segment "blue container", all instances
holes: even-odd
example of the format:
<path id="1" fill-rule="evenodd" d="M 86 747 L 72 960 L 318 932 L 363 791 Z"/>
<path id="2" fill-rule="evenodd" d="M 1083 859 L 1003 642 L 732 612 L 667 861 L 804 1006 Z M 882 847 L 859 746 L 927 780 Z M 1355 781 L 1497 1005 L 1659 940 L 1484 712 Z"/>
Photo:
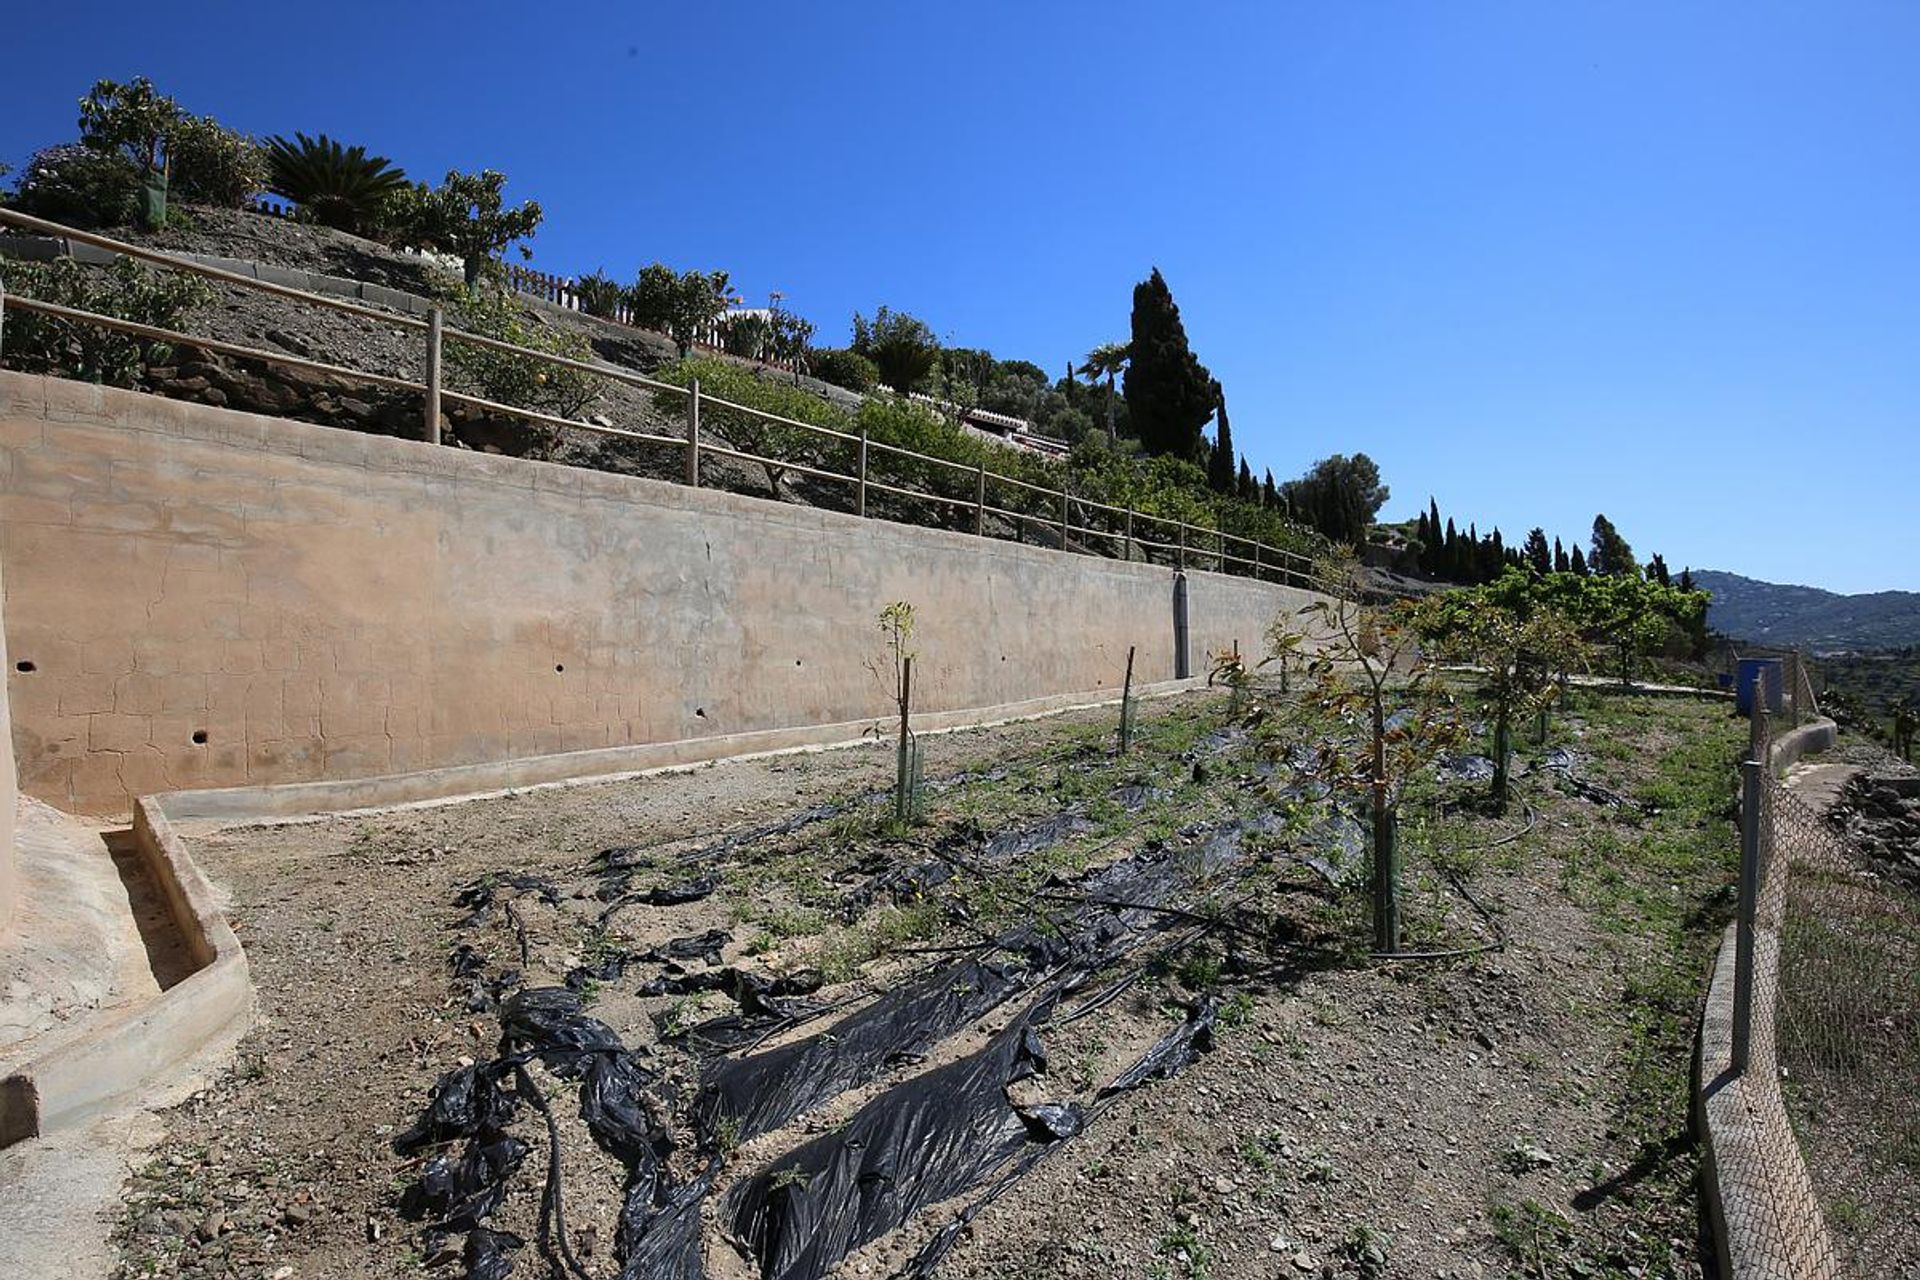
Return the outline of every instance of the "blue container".
<path id="1" fill-rule="evenodd" d="M 1736 705 L 1740 714 L 1750 716 L 1753 710 L 1757 689 L 1761 706 L 1769 713 L 1777 714 L 1784 709 L 1784 660 L 1777 658 L 1739 659 L 1736 687 Z"/>

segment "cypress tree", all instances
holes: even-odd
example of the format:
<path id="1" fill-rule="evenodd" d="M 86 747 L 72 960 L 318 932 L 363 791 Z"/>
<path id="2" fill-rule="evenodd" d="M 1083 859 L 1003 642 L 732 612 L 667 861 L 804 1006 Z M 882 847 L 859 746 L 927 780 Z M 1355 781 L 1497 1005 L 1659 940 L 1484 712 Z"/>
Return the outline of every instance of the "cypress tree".
<path id="1" fill-rule="evenodd" d="M 1209 487 L 1220 494 L 1232 495 L 1235 491 L 1235 465 L 1236 455 L 1232 440 L 1230 425 L 1225 405 L 1223 387 L 1216 381 L 1211 384 L 1214 398 L 1215 436 L 1207 470 Z"/>
<path id="2" fill-rule="evenodd" d="M 1591 548 L 1587 563 L 1591 573 L 1617 577 L 1633 576 L 1638 569 L 1631 547 L 1607 517 L 1598 513 L 1593 522 Z"/>
<path id="3" fill-rule="evenodd" d="M 1427 512 L 1423 510 L 1418 514 L 1415 538 L 1420 545 L 1417 561 L 1418 567 L 1424 572 L 1430 572 L 1430 566 L 1433 554 L 1433 528 L 1429 520 Z"/>
<path id="4" fill-rule="evenodd" d="M 1663 587 L 1672 587 L 1672 581 L 1669 569 L 1661 554 L 1654 553 L 1650 558 L 1647 568 L 1647 576 Z"/>
<path id="5" fill-rule="evenodd" d="M 1589 570 L 1585 557 L 1580 547 L 1576 544 L 1572 550 L 1570 560 L 1570 572 L 1577 576 L 1588 576 Z"/>
<path id="6" fill-rule="evenodd" d="M 1553 571 L 1557 573 L 1570 573 L 1570 561 L 1560 539 L 1557 535 L 1554 540 L 1553 551 Z"/>
<path id="7" fill-rule="evenodd" d="M 1554 563 L 1542 528 L 1536 527 L 1529 531 L 1522 553 L 1522 558 L 1535 575 L 1544 575 L 1553 571 Z"/>
<path id="8" fill-rule="evenodd" d="M 1681 591 L 1692 591 L 1696 589 L 1694 581 L 1689 567 L 1684 567 L 1677 584 Z"/>
<path id="9" fill-rule="evenodd" d="M 1441 552 L 1435 576 L 1456 582 L 1460 540 L 1453 519 L 1449 516 L 1446 521 L 1444 540 L 1441 545 Z"/>
<path id="10" fill-rule="evenodd" d="M 1216 408 L 1215 382 L 1192 352 L 1171 292 L 1157 268 L 1134 289 L 1131 323 L 1130 358 L 1122 389 L 1131 422 L 1147 453 L 1198 461 L 1202 455 L 1202 429 Z"/>
<path id="11" fill-rule="evenodd" d="M 1262 493 L 1262 506 L 1267 509 L 1277 509 L 1279 505 L 1279 498 L 1272 471 L 1269 467 L 1265 472 Z"/>
<path id="12" fill-rule="evenodd" d="M 1240 460 L 1236 483 L 1237 495 L 1241 500 L 1251 502 L 1258 501 L 1259 489 L 1253 477 L 1248 463 L 1243 455 Z"/>

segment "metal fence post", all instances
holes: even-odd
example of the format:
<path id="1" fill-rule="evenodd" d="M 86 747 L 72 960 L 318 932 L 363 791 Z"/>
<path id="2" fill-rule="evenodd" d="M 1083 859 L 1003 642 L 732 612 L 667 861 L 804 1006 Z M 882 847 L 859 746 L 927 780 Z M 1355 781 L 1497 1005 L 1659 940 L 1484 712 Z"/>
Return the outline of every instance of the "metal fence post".
<path id="1" fill-rule="evenodd" d="M 856 514 L 864 518 L 867 512 L 868 461 L 869 443 L 868 431 L 863 428 L 860 432 L 858 445 L 857 466 Z"/>
<path id="2" fill-rule="evenodd" d="M 1757 908 L 1762 876 L 1762 857 L 1771 851 L 1764 849 L 1762 813 L 1765 763 L 1751 759 L 1742 762 L 1741 849 L 1734 980 L 1731 1067 L 1735 1075 L 1744 1074 L 1749 1062 L 1752 1029 L 1753 981 Z"/>
<path id="3" fill-rule="evenodd" d="M 1253 575 L 1258 581 L 1262 576 L 1261 558 L 1262 544 L 1255 540 L 1253 544 Z"/>
<path id="4" fill-rule="evenodd" d="M 986 468 L 983 462 L 978 468 L 976 481 L 975 522 L 975 535 L 984 535 L 984 526 L 986 487 Z"/>
<path id="5" fill-rule="evenodd" d="M 431 308 L 428 321 L 425 378 L 426 388 L 424 412 L 424 439 L 431 444 L 441 444 L 440 413 L 441 409 L 443 310 L 436 306 Z"/>
<path id="6" fill-rule="evenodd" d="M 1187 527 L 1184 521 L 1178 521 L 1177 526 L 1177 569 L 1184 570 L 1186 566 L 1186 531 Z"/>
<path id="7" fill-rule="evenodd" d="M 1070 512 L 1069 479 L 1063 477 L 1062 484 L 1060 512 L 1060 528 L 1061 548 L 1064 552 L 1068 547 Z"/>
<path id="8" fill-rule="evenodd" d="M 699 463 L 700 399 L 700 384 L 697 378 L 690 382 L 687 409 L 686 481 L 689 486 L 698 487 L 700 483 Z"/>
<path id="9" fill-rule="evenodd" d="M 1801 692 L 1801 655 L 1797 649 L 1789 650 L 1786 666 L 1786 677 L 1788 684 L 1788 700 L 1792 723 L 1797 726 L 1803 721 L 1803 710 Z"/>
<path id="10" fill-rule="evenodd" d="M 1124 558 L 1131 561 L 1134 544 L 1134 511 L 1130 504 L 1125 508 L 1124 539 Z"/>

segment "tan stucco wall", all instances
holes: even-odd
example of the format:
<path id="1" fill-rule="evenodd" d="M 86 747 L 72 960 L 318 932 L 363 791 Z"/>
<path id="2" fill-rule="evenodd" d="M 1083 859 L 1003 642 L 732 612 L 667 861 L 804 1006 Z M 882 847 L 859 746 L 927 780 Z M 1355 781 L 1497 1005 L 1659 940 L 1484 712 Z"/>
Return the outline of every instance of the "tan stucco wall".
<path id="1" fill-rule="evenodd" d="M 1173 572 L 656 482 L 370 436 L 60 381 L 0 372 L 0 558 L 6 566 L 6 633 L 13 656 L 36 667 L 10 676 L 22 788 L 79 813 L 125 813 L 131 796 L 170 789 L 358 777 L 572 750 L 879 717 L 888 705 L 876 611 L 890 599 L 918 606 L 917 708 L 932 712 L 1118 686 L 1130 643 L 1141 683 L 1173 677 Z M 1203 674 L 1206 650 L 1238 641 L 1251 654 L 1277 610 L 1302 604 L 1306 594 L 1242 579 L 1190 574 L 1193 671 Z"/>
<path id="2" fill-rule="evenodd" d="M 18 897 L 17 858 L 15 847 L 17 784 L 7 683 L 0 679 L 0 934 L 4 934 L 14 915 Z M 7 658 L 4 630 L 4 573 L 0 571 L 0 673 L 10 673 L 11 667 Z"/>

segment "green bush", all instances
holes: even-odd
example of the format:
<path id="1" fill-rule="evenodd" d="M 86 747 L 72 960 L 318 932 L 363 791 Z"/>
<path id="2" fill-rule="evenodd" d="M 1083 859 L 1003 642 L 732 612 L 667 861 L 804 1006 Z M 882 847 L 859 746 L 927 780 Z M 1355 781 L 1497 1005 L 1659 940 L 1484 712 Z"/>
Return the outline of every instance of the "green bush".
<path id="1" fill-rule="evenodd" d="M 738 300 L 732 296 L 727 271 L 677 273 L 665 264 L 655 262 L 642 270 L 626 295 L 636 326 L 670 334 L 685 360 L 697 335 L 720 319 L 729 304 Z"/>
<path id="2" fill-rule="evenodd" d="M 140 178 L 134 163 L 122 154 L 69 143 L 42 150 L 33 156 L 17 182 L 15 205 L 21 212 L 69 225 L 92 228 L 120 226 L 132 221 Z"/>
<path id="3" fill-rule="evenodd" d="M 65 258 L 48 263 L 9 263 L 7 270 L 8 292 L 107 316 L 177 331 L 189 312 L 212 301 L 212 291 L 198 277 L 150 270 L 124 257 L 108 268 L 87 267 Z M 0 350 L 6 368 L 131 388 L 138 387 L 143 365 L 171 359 L 171 346 L 8 306 Z"/>
<path id="4" fill-rule="evenodd" d="M 868 358 L 848 349 L 820 349 L 813 352 L 810 363 L 810 373 L 816 378 L 851 391 L 863 394 L 870 392 L 879 384 L 879 370 Z"/>
<path id="5" fill-rule="evenodd" d="M 266 140 L 265 155 L 269 172 L 268 189 L 294 203 L 302 219 L 350 233 L 375 236 L 391 222 L 405 200 L 415 194 L 403 173 L 384 157 L 368 155 L 363 146 L 346 147 L 322 133 L 316 139 L 297 132 L 293 141 L 279 135 Z M 414 205 L 405 203 L 405 210 L 411 212 Z"/>
<path id="6" fill-rule="evenodd" d="M 661 380 L 683 387 L 697 376 L 706 395 L 851 435 L 865 430 L 871 443 L 920 453 L 956 465 L 947 466 L 874 448 L 869 455 L 870 478 L 967 504 L 974 500 L 977 480 L 967 473 L 983 465 L 992 473 L 1043 489 L 1058 490 L 1067 482 L 1076 498 L 1210 530 L 1219 529 L 1313 557 L 1326 551 L 1324 539 L 1257 504 L 1219 497 L 1207 487 L 1204 472 L 1197 465 L 1170 457 L 1142 459 L 1092 443 L 1075 450 L 1070 469 L 1055 459 L 1006 448 L 964 430 L 923 405 L 895 396 L 870 397 L 856 412 L 796 387 L 766 380 L 739 366 L 711 358 L 680 361 L 654 374 Z M 776 488 L 783 463 L 797 462 L 851 475 L 854 467 L 853 447 L 800 429 L 703 403 L 703 423 L 738 449 L 777 460 L 766 465 L 770 488 Z M 988 504 L 1051 525 L 1059 519 L 1059 499 L 1011 484 L 992 485 Z M 1136 537 L 1162 543 L 1175 542 L 1175 531 L 1139 522 Z M 1083 509 L 1074 520 L 1119 532 L 1121 517 L 1102 515 L 1092 519 Z M 657 398 L 664 413 L 683 414 L 684 398 L 665 392 Z M 1189 544 L 1200 563 L 1215 544 L 1191 534 Z M 1229 547 L 1230 555 L 1247 558 L 1247 548 Z"/>
<path id="7" fill-rule="evenodd" d="M 264 152 L 252 139 L 226 128 L 209 116 L 185 118 L 173 127 L 166 144 L 171 163 L 170 194 L 182 200 L 231 208 L 241 207 L 251 196 L 266 189 L 271 179 Z"/>
<path id="8" fill-rule="evenodd" d="M 684 388 L 697 378 L 702 388 L 702 430 L 713 430 L 732 447 L 773 460 L 762 464 L 770 491 L 777 493 L 779 481 L 787 468 L 782 463 L 799 463 L 846 472 L 851 460 L 844 444 L 800 427 L 774 422 L 705 401 L 708 396 L 834 431 L 850 432 L 855 428 L 847 410 L 801 388 L 761 380 L 751 371 L 719 359 L 685 359 L 655 372 L 656 379 Z M 656 392 L 655 399 L 663 413 L 683 415 L 685 399 L 679 394 Z"/>
<path id="9" fill-rule="evenodd" d="M 581 277 L 575 282 L 574 291 L 580 302 L 581 308 L 586 314 L 600 318 L 613 318 L 624 296 L 623 287 L 601 270 L 588 275 Z"/>
<path id="10" fill-rule="evenodd" d="M 489 400 L 565 418 L 577 418 L 598 398 L 604 385 L 604 378 L 523 355 L 507 353 L 463 342 L 449 335 L 445 344 L 446 361 L 454 388 Z M 506 293 L 483 288 L 466 295 L 457 303 L 453 318 L 456 327 L 467 332 L 575 360 L 590 361 L 595 357 L 590 344 L 583 336 L 549 330 Z"/>

